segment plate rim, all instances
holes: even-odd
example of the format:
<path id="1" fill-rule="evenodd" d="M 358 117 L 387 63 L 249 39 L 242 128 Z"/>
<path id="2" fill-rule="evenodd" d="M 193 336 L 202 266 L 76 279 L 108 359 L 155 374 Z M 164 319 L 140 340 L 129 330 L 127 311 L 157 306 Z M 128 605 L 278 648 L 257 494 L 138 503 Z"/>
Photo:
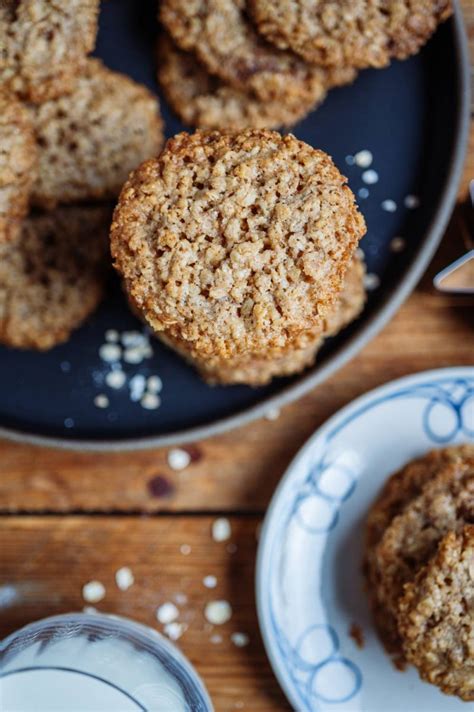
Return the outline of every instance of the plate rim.
<path id="1" fill-rule="evenodd" d="M 300 700 L 295 697 L 286 680 L 283 667 L 278 663 L 279 657 L 274 652 L 273 638 L 264 624 L 265 616 L 264 591 L 268 588 L 269 582 L 263 577 L 263 570 L 269 544 L 269 537 L 270 529 L 273 523 L 273 515 L 285 486 L 290 481 L 295 469 L 317 440 L 333 429 L 339 422 L 346 419 L 350 414 L 371 402 L 377 400 L 395 390 L 434 379 L 467 378 L 474 379 L 474 366 L 451 366 L 443 368 L 419 371 L 387 382 L 355 398 L 338 410 L 318 427 L 309 437 L 294 456 L 280 479 L 274 491 L 264 517 L 261 528 L 255 566 L 255 598 L 258 623 L 266 654 L 274 674 L 282 691 L 291 705 L 299 704 Z"/>
<path id="2" fill-rule="evenodd" d="M 398 284 L 391 289 L 381 304 L 363 326 L 343 344 L 337 348 L 330 359 L 299 379 L 296 383 L 284 387 L 279 393 L 265 398 L 259 403 L 236 413 L 207 424 L 163 434 L 115 439 L 92 439 L 42 435 L 0 425 L 0 438 L 20 443 L 81 452 L 123 452 L 181 445 L 205 439 L 245 425 L 264 416 L 272 409 L 280 409 L 302 397 L 340 369 L 377 335 L 395 314 L 411 293 L 428 266 L 443 236 L 454 206 L 461 177 L 468 143 L 470 119 L 470 64 L 468 42 L 459 0 L 454 0 L 454 10 L 452 30 L 456 56 L 458 76 L 456 91 L 458 110 L 455 132 L 455 141 L 444 186 L 437 207 L 416 254 Z"/>

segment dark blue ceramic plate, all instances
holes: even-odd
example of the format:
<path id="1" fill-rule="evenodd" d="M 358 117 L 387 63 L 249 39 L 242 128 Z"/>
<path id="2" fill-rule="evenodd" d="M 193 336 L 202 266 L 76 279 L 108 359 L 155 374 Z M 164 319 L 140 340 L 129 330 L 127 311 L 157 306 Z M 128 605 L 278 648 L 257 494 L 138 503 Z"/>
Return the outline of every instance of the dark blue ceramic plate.
<path id="1" fill-rule="evenodd" d="M 208 387 L 180 358 L 153 341 L 154 356 L 137 365 L 125 365 L 128 376 L 158 374 L 163 382 L 162 407 L 150 411 L 131 400 L 128 384 L 116 391 L 103 382 L 109 368 L 101 359 L 98 352 L 107 329 L 123 331 L 143 328 L 130 313 L 116 283 L 111 284 L 110 295 L 91 319 L 67 343 L 45 354 L 0 349 L 0 434 L 24 440 L 75 448 L 121 449 L 174 443 L 203 437 L 243 423 L 302 395 L 353 356 L 388 320 L 421 276 L 441 237 L 454 202 L 466 141 L 468 121 L 468 64 L 465 39 L 459 16 L 442 26 L 421 54 L 404 62 L 394 62 L 387 70 L 362 72 L 354 85 L 333 91 L 322 107 L 293 130 L 298 137 L 328 152 L 349 179 L 352 190 L 368 189 L 369 195 L 359 194 L 359 203 L 368 223 L 368 233 L 362 243 L 370 273 L 379 277 L 380 285 L 371 291 L 365 314 L 341 335 L 327 343 L 315 367 L 298 377 L 276 380 L 268 387 L 257 389 L 242 387 Z M 103 3 L 97 53 L 109 67 L 128 74 L 156 91 L 155 72 L 155 1 L 111 0 Z M 363 168 L 350 164 L 350 157 L 364 148 L 371 151 L 378 182 L 369 185 L 362 180 Z M 162 102 L 168 136 L 184 128 Z M 419 208 L 408 208 L 403 204 L 407 195 L 419 197 Z M 402 237 L 407 245 L 403 251 L 393 251 L 393 237 Z M 107 396 L 108 406 L 100 409 L 94 402 L 98 394 Z M 397 203 L 392 213 L 381 206 L 387 200 Z"/>

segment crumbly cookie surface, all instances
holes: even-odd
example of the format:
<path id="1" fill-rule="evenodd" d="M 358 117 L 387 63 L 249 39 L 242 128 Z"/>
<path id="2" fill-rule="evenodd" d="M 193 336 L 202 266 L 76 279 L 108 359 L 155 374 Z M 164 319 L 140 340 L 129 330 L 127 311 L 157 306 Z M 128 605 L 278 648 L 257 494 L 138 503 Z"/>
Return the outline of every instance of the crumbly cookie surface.
<path id="1" fill-rule="evenodd" d="M 99 60 L 89 59 L 84 72 L 78 79 L 73 93 L 31 108 L 39 151 L 39 164 L 38 179 L 34 185 L 32 199 L 36 205 L 50 207 L 55 204 L 94 199 L 113 198 L 117 196 L 130 171 L 144 160 L 158 153 L 163 143 L 163 127 L 157 98 L 144 87 L 125 76 L 107 69 Z"/>
<path id="2" fill-rule="evenodd" d="M 21 234 L 15 242 L 0 245 L 0 342 L 11 347 L 43 350 L 48 349 L 66 340 L 73 329 L 77 328 L 95 308 L 102 297 L 108 250 L 107 238 L 111 215 L 111 208 L 103 206 L 91 207 L 61 207 L 50 213 L 32 215 L 24 220 Z"/>
<path id="3" fill-rule="evenodd" d="M 347 183 L 327 155 L 290 136 L 264 130 L 248 130 L 240 133 L 200 132 L 179 134 L 168 142 L 159 158 L 145 162 L 132 174 L 123 189 L 115 212 L 111 233 L 112 253 L 131 299 L 154 330 L 186 343 L 193 359 L 211 355 L 228 358 L 240 354 L 269 357 L 280 354 L 299 333 L 312 329 L 337 297 L 351 256 L 366 228 Z"/>
<path id="4" fill-rule="evenodd" d="M 450 16 L 452 9 L 450 0 L 341 0 L 337 3 L 326 0 L 249 0 L 251 11 L 260 32 L 283 50 L 290 48 L 311 63 L 326 65 L 346 65 L 360 68 L 369 67 L 382 67 L 388 64 L 392 58 L 403 59 L 419 51 L 433 33 L 440 22 Z"/>
<path id="5" fill-rule="evenodd" d="M 161 4 L 161 20 L 178 46 L 183 50 L 193 52 L 211 73 L 233 87 L 245 92 L 252 91 L 262 101 L 302 101 L 310 105 L 318 100 L 321 92 L 321 70 L 310 67 L 293 53 L 281 51 L 264 41 L 255 31 L 245 13 L 245 0 L 164 0 Z"/>
<path id="6" fill-rule="evenodd" d="M 21 222 L 27 211 L 31 187 L 36 177 L 37 161 L 36 146 L 30 118 L 26 109 L 22 104 L 12 97 L 0 92 L 0 243 L 16 239 L 21 227 Z"/>
<path id="7" fill-rule="evenodd" d="M 336 303 L 332 306 L 326 318 L 311 332 L 299 335 L 283 354 L 273 358 L 238 357 L 230 358 L 209 357 L 198 361 L 191 358 L 185 341 L 172 340 L 164 338 L 165 343 L 173 348 L 191 363 L 207 381 L 213 384 L 244 384 L 254 386 L 261 386 L 270 382 L 272 378 L 293 375 L 312 365 L 326 338 L 335 335 L 359 316 L 365 303 L 366 295 L 364 285 L 365 264 L 361 258 L 354 257 L 346 272 L 343 288 Z"/>
<path id="8" fill-rule="evenodd" d="M 312 96 L 304 100 L 289 97 L 286 101 L 277 100 L 263 101 L 252 91 L 246 92 L 226 84 L 216 77 L 211 75 L 196 59 L 192 54 L 178 49 L 167 36 L 163 35 L 159 41 L 159 62 L 158 77 L 167 99 L 182 121 L 192 126 L 209 129 L 277 128 L 283 126 L 291 126 L 303 118 L 325 98 L 328 89 L 333 86 L 351 82 L 355 77 L 355 71 L 351 69 L 331 70 L 315 69 L 313 73 L 320 73 L 319 88 L 314 81 L 314 91 Z"/>
<path id="9" fill-rule="evenodd" d="M 420 567 L 425 564 L 434 553 L 442 537 L 450 531 L 457 531 L 474 519 L 474 455 L 473 451 L 443 466 L 434 478 L 429 480 L 422 486 L 420 494 L 406 504 L 400 513 L 388 525 L 373 554 L 373 570 L 374 574 L 372 593 L 376 603 L 384 613 L 378 620 L 381 637 L 394 652 L 399 652 L 401 646 L 396 620 L 399 599 L 403 591 L 404 584 L 412 581 Z"/>
<path id="10" fill-rule="evenodd" d="M 97 20 L 100 0 L 2 0 L 0 8 L 0 86 L 16 93 L 22 98 L 37 103 L 59 96 L 72 90 L 77 76 L 83 68 L 87 54 L 93 50 L 97 31 Z"/>
<path id="11" fill-rule="evenodd" d="M 468 524 L 458 533 L 450 532 L 442 539 L 435 555 L 418 573 L 413 582 L 407 584 L 399 604 L 398 623 L 404 642 L 404 650 L 407 660 L 418 668 L 421 678 L 440 687 L 443 692 L 457 696 L 466 701 L 474 701 L 474 526 Z"/>

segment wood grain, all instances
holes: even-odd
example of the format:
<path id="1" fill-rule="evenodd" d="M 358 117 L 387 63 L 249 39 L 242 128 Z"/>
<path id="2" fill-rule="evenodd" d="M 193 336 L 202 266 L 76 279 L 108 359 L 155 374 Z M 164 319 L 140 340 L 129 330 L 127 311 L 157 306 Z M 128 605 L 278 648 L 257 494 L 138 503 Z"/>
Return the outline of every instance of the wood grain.
<path id="1" fill-rule="evenodd" d="M 83 608 L 82 586 L 92 578 L 100 580 L 106 587 L 105 599 L 96 605 L 98 610 L 129 616 L 161 631 L 156 618 L 156 607 L 167 601 L 176 601 L 176 596 L 187 596 L 187 603 L 179 604 L 180 614 L 179 621 L 189 626 L 179 641 L 180 647 L 200 672 L 213 699 L 217 711 L 242 708 L 254 712 L 272 712 L 289 709 L 273 678 L 258 631 L 254 599 L 254 565 L 258 517 L 233 517 L 231 543 L 238 547 L 234 554 L 228 554 L 228 543 L 215 543 L 211 537 L 212 518 L 207 516 L 183 517 L 169 515 L 158 517 L 12 517 L 0 519 L 0 585 L 14 586 L 17 597 L 0 615 L 0 638 L 28 622 L 48 615 L 79 610 Z M 205 604 L 210 600 L 222 598 L 230 602 L 233 610 L 231 621 L 223 626 L 209 626 L 203 614 Z M 115 584 L 115 571 L 124 565 L 131 566 L 136 582 L 127 592 L 120 591 Z M 245 632 L 250 638 L 249 646 L 238 648 L 229 639 L 233 632 Z M 208 574 L 217 576 L 218 586 L 211 591 L 201 581 Z M 180 553 L 181 544 L 191 544 L 192 550 L 187 556 Z M 217 634 L 223 638 L 221 643 L 212 643 L 210 637 Z"/>
<path id="2" fill-rule="evenodd" d="M 390 324 L 345 368 L 297 403 L 285 409 L 277 421 L 262 421 L 195 445 L 193 449 L 194 462 L 179 474 L 169 469 L 165 449 L 129 454 L 89 455 L 35 448 L 0 441 L 0 530 L 0 585 L 14 585 L 18 597 L 11 606 L 0 609 L 0 637 L 25 623 L 50 614 L 82 608 L 81 586 L 93 577 L 104 582 L 108 593 L 98 609 L 126 615 L 159 628 L 154 615 L 157 605 L 182 593 L 189 598 L 180 616 L 189 626 L 178 644 L 202 674 L 212 696 L 217 712 L 228 712 L 241 708 L 258 712 L 277 712 L 289 709 L 269 667 L 258 632 L 254 599 L 254 566 L 257 526 L 281 475 L 298 448 L 315 428 L 353 398 L 391 379 L 424 369 L 474 363 L 474 299 L 442 296 L 433 291 L 431 280 L 436 271 L 463 252 L 457 213 L 427 275 Z M 203 606 L 212 596 L 229 599 L 235 612 L 231 621 L 219 631 L 223 642 L 212 645 L 203 615 Z M 214 513 L 229 512 L 237 551 L 230 554 L 225 544 L 216 544 L 209 535 Z M 114 584 L 114 571 L 125 564 L 132 567 L 137 582 L 128 592 L 120 592 Z M 474 127 L 471 127 L 469 150 L 459 193 L 460 201 L 465 197 L 469 179 L 474 177 Z M 463 1 L 473 61 L 474 57 L 474 2 Z M 250 635 L 250 646 L 237 649 L 230 641 L 231 632 L 244 632 Z M 213 592 L 201 585 L 206 574 L 216 574 L 219 584 Z M 182 543 L 192 547 L 187 557 L 180 550 Z"/>

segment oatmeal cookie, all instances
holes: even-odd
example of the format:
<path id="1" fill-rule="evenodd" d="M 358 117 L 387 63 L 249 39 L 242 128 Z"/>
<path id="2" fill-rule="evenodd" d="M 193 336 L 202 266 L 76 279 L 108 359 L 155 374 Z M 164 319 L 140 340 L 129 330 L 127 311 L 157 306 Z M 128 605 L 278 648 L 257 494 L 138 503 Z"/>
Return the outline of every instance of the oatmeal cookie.
<path id="1" fill-rule="evenodd" d="M 373 592 L 375 607 L 384 613 L 376 618 L 380 634 L 389 649 L 396 653 L 400 652 L 400 641 L 396 620 L 399 599 L 403 591 L 403 585 L 413 580 L 419 568 L 425 564 L 434 553 L 442 537 L 450 531 L 458 531 L 467 523 L 474 521 L 474 457 L 471 452 L 443 466 L 435 477 L 424 484 L 419 495 L 406 504 L 401 513 L 394 517 L 376 546 L 373 556 Z"/>
<path id="2" fill-rule="evenodd" d="M 452 14 L 451 0 L 340 0 L 336 3 L 325 0 L 249 0 L 251 11 L 260 32 L 282 50 L 291 49 L 310 63 L 329 66 L 346 65 L 359 68 L 387 66 L 392 58 L 403 59 L 418 52 L 434 32 L 439 24 Z"/>
<path id="3" fill-rule="evenodd" d="M 107 69 L 99 60 L 89 59 L 84 72 L 78 79 L 73 93 L 31 108 L 39 151 L 39 168 L 38 179 L 33 188 L 32 200 L 38 206 L 50 208 L 57 204 L 94 199 L 113 198 L 117 196 L 130 171 L 145 159 L 157 154 L 161 148 L 163 140 L 163 127 L 157 98 L 143 86 L 136 83 L 128 77 Z"/>
<path id="4" fill-rule="evenodd" d="M 421 568 L 412 582 L 405 585 L 404 592 L 399 604 L 398 623 L 407 660 L 416 666 L 423 679 L 441 688 L 443 692 L 457 696 L 466 701 L 474 701 L 474 526 L 465 526 L 458 534 L 450 532 L 441 540 L 437 552 L 427 565 Z"/>
<path id="5" fill-rule="evenodd" d="M 163 338 L 159 332 L 158 337 L 188 360 L 198 370 L 205 380 L 212 384 L 244 384 L 254 386 L 261 386 L 270 382 L 272 378 L 293 375 L 312 365 L 325 339 L 336 334 L 358 317 L 363 308 L 366 298 L 364 283 L 365 266 L 362 258 L 354 257 L 346 273 L 343 288 L 337 301 L 332 307 L 326 318 L 322 319 L 317 329 L 299 335 L 287 348 L 284 354 L 271 358 L 248 358 L 242 357 L 228 358 L 210 357 L 196 361 L 188 353 L 186 341 Z"/>
<path id="6" fill-rule="evenodd" d="M 37 159 L 35 139 L 29 115 L 26 109 L 14 98 L 0 92 L 0 244 L 14 239 L 18 236 L 21 226 L 21 222 L 27 211 L 31 187 L 36 176 Z"/>
<path id="7" fill-rule="evenodd" d="M 0 343 L 17 348 L 45 350 L 67 340 L 72 330 L 76 329 L 97 306 L 102 296 L 107 262 L 108 244 L 107 238 L 112 209 L 103 206 L 91 207 L 62 207 L 52 213 L 33 215 L 24 220 L 21 235 L 15 242 L 0 245 Z"/>
<path id="8" fill-rule="evenodd" d="M 2 0 L 0 7 L 0 87 L 15 92 L 22 98 L 35 103 L 42 102 L 72 91 L 77 77 L 83 69 L 87 54 L 93 50 L 97 32 L 97 20 L 100 0 L 11 0 Z"/>
<path id="9" fill-rule="evenodd" d="M 159 41 L 159 60 L 158 79 L 168 101 L 183 122 L 196 127 L 210 129 L 277 128 L 283 126 L 289 127 L 299 121 L 324 100 L 328 89 L 337 84 L 350 83 L 355 77 L 355 70 L 351 69 L 332 70 L 314 69 L 320 76 L 319 88 L 315 82 L 313 95 L 305 101 L 298 99 L 261 101 L 253 91 L 247 92 L 228 85 L 218 78 L 210 74 L 196 59 L 192 54 L 178 49 L 167 36 L 163 35 Z"/>
<path id="10" fill-rule="evenodd" d="M 240 133 L 209 131 L 182 133 L 168 141 L 160 157 L 147 161 L 132 173 L 120 195 L 111 230 L 112 254 L 131 301 L 154 330 L 169 339 L 186 342 L 187 351 L 192 359 L 280 356 L 299 334 L 318 325 L 340 292 L 344 275 L 365 226 L 346 181 L 326 154 L 288 135 L 283 136 L 273 131 L 250 129 Z"/>
<path id="11" fill-rule="evenodd" d="M 178 46 L 183 50 L 194 53 L 212 75 L 219 77 L 223 82 L 246 93 L 252 92 L 262 101 L 289 101 L 293 107 L 298 100 L 306 106 L 316 103 L 321 93 L 321 70 L 310 66 L 292 53 L 280 51 L 260 38 L 245 15 L 245 0 L 164 0 L 161 4 L 161 20 Z M 335 73 L 332 85 L 352 80 L 353 76 L 350 70 L 345 70 L 339 77 Z"/>

